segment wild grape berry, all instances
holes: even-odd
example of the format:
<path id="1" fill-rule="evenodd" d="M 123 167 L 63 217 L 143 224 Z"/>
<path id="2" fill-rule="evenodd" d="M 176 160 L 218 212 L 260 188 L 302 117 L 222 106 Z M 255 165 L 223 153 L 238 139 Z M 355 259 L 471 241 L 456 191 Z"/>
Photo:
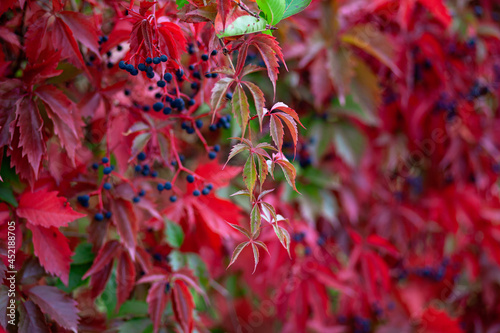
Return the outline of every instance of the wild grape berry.
<path id="1" fill-rule="evenodd" d="M 194 46 L 193 44 L 189 44 L 188 47 L 188 52 L 190 55 L 194 54 L 195 50 L 194 51 Z"/>
<path id="2" fill-rule="evenodd" d="M 196 196 L 200 196 L 200 191 L 196 189 L 196 190 L 193 191 L 193 195 Z"/>
<path id="3" fill-rule="evenodd" d="M 154 71 L 152 67 L 153 66 L 146 66 L 146 72 L 149 73 L 153 73 Z"/>
<path id="4" fill-rule="evenodd" d="M 170 190 L 172 189 L 172 185 L 171 182 L 166 182 L 164 185 L 164 189 L 166 190 Z"/>
<path id="5" fill-rule="evenodd" d="M 137 68 L 141 71 L 145 71 L 146 69 L 146 65 L 144 63 L 140 63 Z"/>
<path id="6" fill-rule="evenodd" d="M 123 49 L 123 48 L 120 44 L 118 45 L 117 46 L 117 51 L 122 51 Z"/>
<path id="7" fill-rule="evenodd" d="M 156 171 L 152 171 L 151 173 L 151 177 L 156 178 L 158 176 L 158 172 Z"/>
<path id="8" fill-rule="evenodd" d="M 185 158 L 186 157 L 182 154 L 179 154 L 179 158 L 181 162 L 184 162 Z"/>
<path id="9" fill-rule="evenodd" d="M 226 95 L 226 97 L 228 100 L 232 100 L 233 94 L 230 92 L 229 91 Z"/>
<path id="10" fill-rule="evenodd" d="M 100 167 L 99 166 L 98 163 L 93 163 L 92 166 L 93 169 L 96 170 Z"/>
<path id="11" fill-rule="evenodd" d="M 161 80 L 157 82 L 157 86 L 161 88 L 165 87 L 166 86 L 166 82 L 162 80 Z"/>
<path id="12" fill-rule="evenodd" d="M 107 63 L 107 68 L 110 69 L 114 66 L 114 64 L 110 62 Z"/>
<path id="13" fill-rule="evenodd" d="M 217 125 L 213 124 L 212 123 L 209 127 L 209 130 L 212 131 L 216 131 L 217 129 Z"/>
<path id="14" fill-rule="evenodd" d="M 105 164 L 107 164 L 109 162 L 109 158 L 107 157 L 103 157 L 102 159 L 102 163 Z"/>
<path id="15" fill-rule="evenodd" d="M 164 108 L 164 104 L 161 102 L 157 102 L 153 104 L 153 110 L 157 112 L 158 112 Z"/>
<path id="16" fill-rule="evenodd" d="M 130 95 L 130 90 L 129 89 L 125 89 L 124 92 L 125 95 L 128 96 Z"/>
<path id="17" fill-rule="evenodd" d="M 162 98 L 162 94 L 160 93 L 156 93 L 155 96 L 156 99 L 161 99 Z"/>
<path id="18" fill-rule="evenodd" d="M 203 196 L 204 195 L 208 195 L 210 191 L 208 188 L 204 188 L 202 191 Z"/>
<path id="19" fill-rule="evenodd" d="M 191 85 L 191 89 L 195 90 L 199 88 L 199 84 L 196 82 L 192 82 Z"/>
<path id="20" fill-rule="evenodd" d="M 201 58 L 203 61 L 207 61 L 209 58 L 207 54 L 203 54 L 201 57 Z"/>
<path id="21" fill-rule="evenodd" d="M 205 76 L 207 78 L 211 78 L 211 73 L 207 73 L 209 72 L 205 73 L 204 77 Z"/>
<path id="22" fill-rule="evenodd" d="M 163 114 L 167 115 L 171 113 L 172 111 L 173 110 L 169 107 L 165 107 L 163 110 Z"/>
<path id="23" fill-rule="evenodd" d="M 216 152 L 210 152 L 208 155 L 209 159 L 211 159 L 211 160 L 216 158 L 217 155 Z"/>
<path id="24" fill-rule="evenodd" d="M 171 162 L 172 167 L 173 166 L 177 166 L 177 161 L 173 160 Z"/>
<path id="25" fill-rule="evenodd" d="M 211 53 L 211 56 L 216 56 L 218 52 L 218 51 L 214 49 Z"/>
<path id="26" fill-rule="evenodd" d="M 133 202 L 136 203 L 138 203 L 140 201 L 140 197 L 137 197 L 137 196 L 133 198 Z"/>
<path id="27" fill-rule="evenodd" d="M 160 191 L 160 192 L 164 190 L 164 188 L 163 184 L 158 184 L 157 187 L 158 191 Z"/>
<path id="28" fill-rule="evenodd" d="M 101 213 L 96 213 L 94 217 L 96 221 L 102 221 L 104 218 L 103 214 Z"/>
<path id="29" fill-rule="evenodd" d="M 197 79 L 201 79 L 201 77 L 200 72 L 196 71 L 194 72 L 193 73 L 193 77 Z"/>
<path id="30" fill-rule="evenodd" d="M 218 73 L 211 73 L 211 78 L 217 78 L 218 77 Z"/>
<path id="31" fill-rule="evenodd" d="M 152 72 L 147 72 L 146 75 L 149 79 L 153 79 L 154 77 L 154 73 Z"/>
<path id="32" fill-rule="evenodd" d="M 150 174 L 150 170 L 148 169 L 143 169 L 142 173 L 144 176 L 148 176 Z"/>
<path id="33" fill-rule="evenodd" d="M 200 119 L 199 119 L 195 121 L 196 127 L 200 129 L 201 129 L 203 125 L 203 121 Z"/>
<path id="34" fill-rule="evenodd" d="M 220 145 L 216 144 L 217 145 L 214 145 L 213 149 L 215 152 L 219 152 L 220 150 Z"/>
<path id="35" fill-rule="evenodd" d="M 148 105 L 144 105 L 146 106 L 143 106 L 143 110 L 146 112 L 147 112 L 151 109 L 150 108 Z"/>
<path id="36" fill-rule="evenodd" d="M 113 169 L 110 167 L 105 167 L 103 170 L 104 175 L 107 175 L 111 173 Z"/>
<path id="37" fill-rule="evenodd" d="M 111 57 L 112 53 L 111 51 L 107 51 L 106 53 L 107 57 Z"/>
<path id="38" fill-rule="evenodd" d="M 189 174 L 186 178 L 187 182 L 192 183 L 193 183 L 195 179 L 193 175 Z"/>
<path id="39" fill-rule="evenodd" d="M 103 187 L 105 190 L 109 190 L 113 187 L 112 186 L 109 182 L 105 182 L 103 186 Z"/>
<path id="40" fill-rule="evenodd" d="M 87 207 L 88 207 L 88 203 L 90 198 L 89 195 L 80 195 L 82 196 L 78 196 L 77 199 L 80 204 L 82 204 L 82 206 Z"/>
<path id="41" fill-rule="evenodd" d="M 160 58 L 161 62 L 167 62 L 168 61 L 168 57 L 165 55 L 161 55 Z"/>
<path id="42" fill-rule="evenodd" d="M 184 75 L 184 71 L 182 69 L 178 69 L 176 72 L 176 75 L 178 79 L 182 78 Z"/>
<path id="43" fill-rule="evenodd" d="M 171 195 L 169 199 L 171 203 L 176 202 L 177 198 L 175 195 L 172 195 L 172 197 Z"/>
<path id="44" fill-rule="evenodd" d="M 165 73 L 163 77 L 165 81 L 169 83 L 169 81 L 170 83 L 173 77 L 171 73 Z"/>
<path id="45" fill-rule="evenodd" d="M 189 65 L 188 69 L 190 70 L 194 70 L 194 68 L 195 68 L 193 64 Z"/>
<path id="46" fill-rule="evenodd" d="M 136 68 L 131 64 L 127 64 L 126 66 L 126 70 L 130 72 L 131 72 Z"/>
<path id="47" fill-rule="evenodd" d="M 155 88 L 152 86 L 148 86 L 148 90 L 151 91 Z"/>
<path id="48" fill-rule="evenodd" d="M 134 169 L 136 172 L 140 172 L 142 169 L 143 168 L 139 165 L 136 165 Z"/>
<path id="49" fill-rule="evenodd" d="M 137 156 L 137 159 L 140 161 L 144 161 L 146 158 L 146 154 L 144 152 L 140 152 Z"/>
<path id="50" fill-rule="evenodd" d="M 187 133 L 189 134 L 193 134 L 195 131 L 196 130 L 192 127 L 188 127 L 186 130 Z"/>
<path id="51" fill-rule="evenodd" d="M 105 218 L 108 219 L 110 219 L 112 215 L 112 212 L 111 211 L 107 211 L 105 214 Z"/>
<path id="52" fill-rule="evenodd" d="M 153 61 L 154 60 L 150 57 L 148 57 L 147 56 L 146 61 L 147 64 L 151 64 Z"/>
<path id="53" fill-rule="evenodd" d="M 119 62 L 119 68 L 123 70 L 124 69 L 126 68 L 126 65 L 124 61 L 123 60 Z"/>
<path id="54" fill-rule="evenodd" d="M 213 188 L 213 184 L 209 183 L 210 184 L 206 185 L 206 188 L 210 190 L 214 189 Z"/>
<path id="55" fill-rule="evenodd" d="M 144 189 L 141 189 L 139 193 L 137 194 L 141 197 L 144 196 L 146 193 Z"/>
<path id="56" fill-rule="evenodd" d="M 153 64 L 159 64 L 161 61 L 159 57 L 154 57 L 153 60 Z"/>
<path id="57" fill-rule="evenodd" d="M 188 102 L 188 106 L 193 106 L 195 104 L 195 100 L 194 99 L 190 99 Z"/>

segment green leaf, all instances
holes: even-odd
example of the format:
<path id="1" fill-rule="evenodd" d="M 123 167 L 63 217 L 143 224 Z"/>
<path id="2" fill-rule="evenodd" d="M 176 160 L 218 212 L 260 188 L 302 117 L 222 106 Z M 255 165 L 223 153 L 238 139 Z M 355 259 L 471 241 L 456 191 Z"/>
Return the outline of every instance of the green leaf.
<path id="1" fill-rule="evenodd" d="M 148 318 L 140 318 L 138 319 L 132 319 L 124 322 L 119 326 L 118 327 L 118 333 L 142 333 L 146 332 L 146 329 L 151 326 L 152 328 L 152 321 Z"/>
<path id="2" fill-rule="evenodd" d="M 262 156 L 261 155 L 257 155 L 259 170 L 259 181 L 260 187 L 261 189 L 266 179 L 268 172 L 268 167 L 266 159 Z"/>
<path id="3" fill-rule="evenodd" d="M 248 122 L 250 112 L 248 100 L 246 95 L 241 85 L 237 85 L 233 95 L 232 102 L 232 110 L 235 117 L 237 119 L 242 131 L 242 136 L 244 136 Z"/>
<path id="4" fill-rule="evenodd" d="M 176 271 L 185 266 L 186 262 L 186 258 L 185 257 L 181 252 L 177 250 L 172 250 L 168 256 L 169 260 L 169 263 L 173 270 Z"/>
<path id="5" fill-rule="evenodd" d="M 177 8 L 179 10 L 180 10 L 186 5 L 189 3 L 187 0 L 176 0 Z"/>
<path id="6" fill-rule="evenodd" d="M 148 316 L 148 303 L 144 301 L 136 300 L 126 300 L 121 306 L 119 310 L 119 316 L 124 316 L 131 315 L 135 317 L 144 317 Z"/>
<path id="7" fill-rule="evenodd" d="M 76 247 L 74 255 L 72 257 L 72 264 L 79 264 L 92 263 L 95 257 L 94 253 L 92 251 L 92 244 L 88 243 L 84 242 L 86 243 L 81 243 Z"/>
<path id="8" fill-rule="evenodd" d="M 253 16 L 249 15 L 244 15 L 239 17 L 230 24 L 226 26 L 226 29 L 222 33 L 217 35 L 219 38 L 243 35 L 262 31 L 266 30 L 268 23 L 265 19 L 261 18 L 257 18 Z"/>
<path id="9" fill-rule="evenodd" d="M 284 0 L 256 0 L 258 6 L 264 14 L 268 22 L 272 25 L 276 25 L 282 18 L 285 11 L 286 4 Z"/>
<path id="10" fill-rule="evenodd" d="M 341 156 L 344 161 L 352 167 L 355 167 L 359 164 L 365 148 L 366 143 L 366 139 L 363 133 L 353 126 L 347 123 L 343 123 L 336 126 L 333 130 L 334 135 L 333 139 L 334 143 L 337 153 Z"/>
<path id="11" fill-rule="evenodd" d="M 208 270 L 205 263 L 198 254 L 194 253 L 187 253 L 186 256 L 187 263 L 188 267 L 192 270 L 194 274 L 198 279 L 202 285 L 207 286 L 208 286 L 209 282 L 209 279 Z"/>
<path id="12" fill-rule="evenodd" d="M 0 201 L 3 201 L 17 208 L 18 204 L 18 203 L 13 194 L 12 188 L 8 184 L 4 182 L 0 182 Z"/>
<path id="13" fill-rule="evenodd" d="M 261 221 L 261 214 L 260 209 L 258 204 L 255 204 L 251 212 L 251 219 L 250 223 L 251 231 L 252 235 L 253 235 L 260 229 Z M 252 236 L 252 238 L 256 238 L 253 236 Z"/>
<path id="14" fill-rule="evenodd" d="M 239 143 L 232 147 L 232 148 L 228 157 L 228 159 L 225 164 L 224 167 L 226 166 L 229 161 L 230 160 L 236 155 L 245 150 L 249 150 L 250 148 L 247 144 L 241 143 Z"/>
<path id="15" fill-rule="evenodd" d="M 175 248 L 179 248 L 182 244 L 184 240 L 184 233 L 181 226 L 165 218 L 166 226 L 165 232 L 166 238 L 168 244 Z"/>
<path id="16" fill-rule="evenodd" d="M 234 224 L 229 223 L 229 225 L 240 232 L 248 238 L 251 239 L 251 236 L 249 232 L 248 234 L 248 231 L 242 227 Z"/>
<path id="17" fill-rule="evenodd" d="M 255 162 L 253 156 L 254 155 L 250 155 L 245 164 L 243 171 L 243 179 L 245 183 L 250 194 L 252 195 L 257 177 L 257 172 Z"/>
<path id="18" fill-rule="evenodd" d="M 306 8 L 311 2 L 311 0 L 286 0 L 286 4 L 284 13 L 281 19 L 283 19 L 282 20 L 298 13 Z"/>

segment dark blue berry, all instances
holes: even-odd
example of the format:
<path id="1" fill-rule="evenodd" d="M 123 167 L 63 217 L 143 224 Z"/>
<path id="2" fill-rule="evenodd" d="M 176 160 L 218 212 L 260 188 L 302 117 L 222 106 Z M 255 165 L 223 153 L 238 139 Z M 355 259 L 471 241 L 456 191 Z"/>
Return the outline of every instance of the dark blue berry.
<path id="1" fill-rule="evenodd" d="M 214 49 L 211 53 L 211 56 L 216 56 L 218 52 L 218 51 Z"/>
<path id="2" fill-rule="evenodd" d="M 177 198 L 174 194 L 172 197 L 171 195 L 169 199 L 170 201 L 171 202 L 176 202 Z"/>
<path id="3" fill-rule="evenodd" d="M 120 44 L 118 45 L 117 46 L 117 51 L 122 51 L 123 49 L 123 48 Z"/>
<path id="4" fill-rule="evenodd" d="M 153 110 L 157 112 L 158 112 L 164 108 L 164 104 L 161 102 L 157 102 L 153 104 Z"/>
<path id="5" fill-rule="evenodd" d="M 187 122 L 186 121 L 181 123 L 181 128 L 185 130 L 188 128 L 189 128 L 189 126 Z"/>
<path id="6" fill-rule="evenodd" d="M 111 51 L 107 51 L 106 54 L 108 57 L 111 57 L 112 53 Z"/>
<path id="7" fill-rule="evenodd" d="M 141 189 L 138 195 L 141 197 L 145 195 L 146 193 L 144 189 Z"/>
<path id="8" fill-rule="evenodd" d="M 144 161 L 146 158 L 146 154 L 144 152 L 140 152 L 137 156 L 137 159 L 140 161 Z"/>
<path id="9" fill-rule="evenodd" d="M 126 68 L 126 65 L 124 61 L 122 61 L 124 60 L 120 61 L 118 65 L 119 65 L 119 68 L 123 70 L 124 69 Z"/>
<path id="10" fill-rule="evenodd" d="M 200 129 L 200 127 L 201 129 L 203 125 L 203 121 L 200 119 L 199 119 L 195 121 L 196 127 Z"/>
<path id="11" fill-rule="evenodd" d="M 216 144 L 217 145 L 214 145 L 213 149 L 215 152 L 219 152 L 220 150 L 220 145 Z"/>
<path id="12" fill-rule="evenodd" d="M 159 57 L 154 57 L 153 60 L 153 64 L 159 64 L 161 61 Z"/>
<path id="13" fill-rule="evenodd" d="M 183 162 L 184 162 L 185 158 L 186 157 L 182 154 L 180 154 L 179 157 L 180 161 Z"/>
<path id="14" fill-rule="evenodd" d="M 215 159 L 217 155 L 216 152 L 210 152 L 208 155 L 209 159 Z"/>
<path id="15" fill-rule="evenodd" d="M 125 89 L 124 92 L 125 95 L 128 96 L 130 95 L 130 90 L 129 89 Z"/>
<path id="16" fill-rule="evenodd" d="M 170 284 L 168 281 L 165 286 L 165 293 L 169 293 L 171 288 Z"/>
<path id="17" fill-rule="evenodd" d="M 193 72 L 193 77 L 197 79 L 201 79 L 201 76 L 199 72 L 198 71 L 194 71 L 196 72 Z"/>
<path id="18" fill-rule="evenodd" d="M 207 54 L 203 54 L 201 57 L 201 58 L 203 61 L 207 61 L 209 58 Z"/>
<path id="19" fill-rule="evenodd" d="M 202 191 L 203 196 L 204 195 L 208 195 L 210 191 L 208 188 L 204 188 Z"/>
<path id="20" fill-rule="evenodd" d="M 188 127 L 186 130 L 187 133 L 189 134 L 193 134 L 195 131 L 196 130 L 192 127 Z"/>
<path id="21" fill-rule="evenodd" d="M 194 90 L 198 89 L 199 88 L 199 84 L 196 82 L 192 82 L 191 84 L 191 88 Z"/>
<path id="22" fill-rule="evenodd" d="M 144 170 L 150 170 L 150 166 L 147 164 L 146 163 L 143 167 Z"/>
<path id="23" fill-rule="evenodd" d="M 194 99 L 190 99 L 188 102 L 188 106 L 191 106 L 195 104 L 195 100 Z"/>
<path id="24" fill-rule="evenodd" d="M 162 98 L 162 94 L 160 93 L 156 93 L 155 96 L 156 99 L 161 99 Z"/>
<path id="25" fill-rule="evenodd" d="M 96 221 L 101 221 L 105 218 L 104 217 L 102 213 L 96 213 L 94 218 L 95 218 Z"/>
<path id="26" fill-rule="evenodd" d="M 213 78 L 217 78 L 218 77 L 218 73 L 211 73 L 211 77 Z"/>
<path id="27" fill-rule="evenodd" d="M 152 86 L 148 86 L 148 90 L 151 91 L 155 88 Z"/>
<path id="28" fill-rule="evenodd" d="M 147 57 L 146 59 L 146 63 L 149 64 L 151 64 L 153 61 L 151 57 Z"/>
<path id="29" fill-rule="evenodd" d="M 149 73 L 153 73 L 154 71 L 152 67 L 153 66 L 146 66 L 146 72 Z"/>
<path id="30" fill-rule="evenodd" d="M 195 179 L 193 175 L 189 174 L 186 178 L 186 179 L 189 183 L 193 183 Z"/>
<path id="31" fill-rule="evenodd" d="M 147 112 L 151 109 L 150 108 L 148 105 L 144 105 L 146 106 L 143 106 L 143 110 L 146 112 Z"/>
<path id="32" fill-rule="evenodd" d="M 149 79 L 153 79 L 154 77 L 154 73 L 152 72 L 147 72 L 146 75 Z"/>
<path id="33" fill-rule="evenodd" d="M 133 65 L 131 64 L 127 64 L 126 66 L 126 70 L 130 72 L 131 72 L 135 69 Z"/>
<path id="34" fill-rule="evenodd" d="M 211 73 L 205 73 L 204 77 L 205 76 L 207 78 L 211 78 Z"/>
<path id="35" fill-rule="evenodd" d="M 150 170 L 148 169 L 143 169 L 142 173 L 144 176 L 148 176 L 150 174 Z"/>
<path id="36" fill-rule="evenodd" d="M 172 185 L 171 182 L 166 182 L 164 185 L 164 189 L 166 190 L 170 190 L 172 189 Z"/>
<path id="37" fill-rule="evenodd" d="M 210 131 L 216 131 L 217 129 L 217 125 L 213 124 L 212 123 L 209 127 Z"/>
<path id="38" fill-rule="evenodd" d="M 163 191 L 164 187 L 163 184 L 158 184 L 157 187 L 158 191 L 161 191 L 159 192 Z"/>
<path id="39" fill-rule="evenodd" d="M 173 110 L 169 107 L 165 107 L 163 110 L 163 114 L 167 115 L 171 113 L 172 111 Z"/>
<path id="40" fill-rule="evenodd" d="M 105 182 L 103 186 L 103 187 L 105 190 L 109 190 L 113 187 L 112 186 L 109 182 Z"/>
<path id="41" fill-rule="evenodd" d="M 173 160 L 171 162 L 172 167 L 173 166 L 177 166 L 177 161 Z"/>
<path id="42" fill-rule="evenodd" d="M 206 184 L 206 188 L 210 190 L 214 189 L 213 188 L 213 186 L 210 182 L 207 186 Z"/>
<path id="43" fill-rule="evenodd" d="M 173 77 L 171 73 L 165 73 L 163 77 L 166 82 L 171 82 L 171 81 Z"/>
<path id="44" fill-rule="evenodd" d="M 138 203 L 140 201 L 140 197 L 134 197 L 133 200 L 134 203 Z"/>
<path id="45" fill-rule="evenodd" d="M 105 218 L 107 219 L 111 218 L 112 214 L 112 212 L 111 211 L 107 211 L 105 214 Z"/>
<path id="46" fill-rule="evenodd" d="M 105 164 L 107 164 L 109 162 L 109 158 L 107 157 L 103 157 L 102 159 L 102 163 Z"/>
<path id="47" fill-rule="evenodd" d="M 157 86 L 161 88 L 165 87 L 166 86 L 166 82 L 162 80 L 161 80 L 157 82 Z"/>
<path id="48" fill-rule="evenodd" d="M 103 173 L 106 175 L 110 174 L 111 173 L 113 169 L 110 167 L 106 167 L 103 169 Z"/>
<path id="49" fill-rule="evenodd" d="M 77 199 L 80 203 L 88 202 L 90 198 L 90 196 L 88 195 L 80 195 L 82 196 L 78 196 Z"/>
<path id="50" fill-rule="evenodd" d="M 168 61 L 168 57 L 166 55 L 162 55 L 161 54 L 160 59 L 162 62 L 167 62 Z"/>
<path id="51" fill-rule="evenodd" d="M 193 195 L 196 196 L 200 196 L 200 194 L 201 194 L 199 190 L 197 190 L 197 189 L 193 191 Z"/>
<path id="52" fill-rule="evenodd" d="M 134 169 L 136 172 L 140 172 L 142 169 L 143 168 L 139 165 L 136 165 Z"/>
<path id="53" fill-rule="evenodd" d="M 184 71 L 182 69 L 178 69 L 176 72 L 176 77 L 179 79 L 183 77 L 184 75 Z"/>
<path id="54" fill-rule="evenodd" d="M 102 40 L 103 42 L 107 42 L 108 41 L 108 37 L 106 36 L 102 36 Z"/>
<path id="55" fill-rule="evenodd" d="M 156 171 L 152 171 L 151 173 L 151 177 L 156 178 L 158 176 L 158 172 Z"/>
<path id="56" fill-rule="evenodd" d="M 146 65 L 144 63 L 140 63 L 137 68 L 139 69 L 137 70 L 144 71 L 146 70 Z"/>
<path id="57" fill-rule="evenodd" d="M 232 100 L 233 94 L 230 92 L 229 91 L 226 95 L 226 98 L 230 100 Z"/>
<path id="58" fill-rule="evenodd" d="M 188 47 L 188 53 L 192 55 L 193 53 L 194 55 L 195 49 L 194 51 L 194 46 L 193 44 L 189 44 Z"/>
<path id="59" fill-rule="evenodd" d="M 98 163 L 93 163 L 92 166 L 93 169 L 96 170 L 97 170 L 99 166 Z"/>
<path id="60" fill-rule="evenodd" d="M 189 65 L 188 69 L 190 70 L 194 70 L 194 68 L 195 68 L 193 64 Z"/>
<path id="61" fill-rule="evenodd" d="M 139 72 L 137 69 L 132 70 L 130 73 L 132 76 L 137 76 Z"/>

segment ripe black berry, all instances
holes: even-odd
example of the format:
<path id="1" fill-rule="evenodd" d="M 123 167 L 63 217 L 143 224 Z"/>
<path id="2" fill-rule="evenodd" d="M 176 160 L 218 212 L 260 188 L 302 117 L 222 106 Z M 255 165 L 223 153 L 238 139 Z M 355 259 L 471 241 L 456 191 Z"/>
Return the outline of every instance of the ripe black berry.
<path id="1" fill-rule="evenodd" d="M 146 72 L 149 73 L 153 73 L 154 72 L 152 67 L 148 65 L 147 67 L 146 65 Z"/>
<path id="2" fill-rule="evenodd" d="M 97 170 L 99 166 L 98 163 L 93 163 L 92 166 L 93 169 L 96 170 Z"/>
<path id="3" fill-rule="evenodd" d="M 216 144 L 217 145 L 214 145 L 213 149 L 215 152 L 219 152 L 220 150 L 220 145 Z"/>
<path id="4" fill-rule="evenodd" d="M 140 161 L 144 161 L 146 158 L 146 154 L 144 152 L 140 152 L 137 156 L 137 159 Z"/>
<path id="5" fill-rule="evenodd" d="M 178 69 L 176 72 L 176 77 L 179 79 L 183 77 L 184 75 L 184 71 L 182 69 Z"/>
<path id="6" fill-rule="evenodd" d="M 209 159 L 215 159 L 217 155 L 216 152 L 210 152 L 208 155 Z"/>
<path id="7" fill-rule="evenodd" d="M 193 191 L 193 195 L 196 196 L 200 196 L 200 191 L 196 189 L 196 190 Z"/>
<path id="8" fill-rule="evenodd" d="M 189 183 L 193 183 L 195 179 L 193 175 L 192 176 L 191 174 L 187 176 L 186 179 Z"/>
<path id="9" fill-rule="evenodd" d="M 211 56 L 216 56 L 218 52 L 217 50 L 213 50 L 211 53 Z"/>
<path id="10" fill-rule="evenodd" d="M 156 171 L 152 171 L 151 173 L 151 177 L 156 178 L 158 176 L 158 172 Z"/>
<path id="11" fill-rule="evenodd" d="M 160 59 L 162 62 L 167 62 L 168 58 L 166 55 L 162 55 L 161 54 Z"/>
<path id="12" fill-rule="evenodd" d="M 163 114 L 167 115 L 171 113 L 172 111 L 173 110 L 169 107 L 165 107 L 163 110 Z"/>
<path id="13" fill-rule="evenodd" d="M 211 73 L 211 78 L 217 78 L 218 77 L 218 73 Z"/>
<path id="14" fill-rule="evenodd" d="M 122 51 L 123 49 L 123 48 L 120 44 L 118 45 L 117 46 L 117 51 Z"/>
<path id="15" fill-rule="evenodd" d="M 140 71 L 145 71 L 146 69 L 146 65 L 144 63 L 140 63 L 137 67 Z"/>
<path id="16" fill-rule="evenodd" d="M 106 54 L 108 57 L 111 57 L 112 53 L 111 51 L 107 51 Z"/>
<path id="17" fill-rule="evenodd" d="M 209 58 L 207 54 L 203 54 L 201 57 L 201 58 L 203 61 L 207 61 Z"/>
<path id="18" fill-rule="evenodd" d="M 152 72 L 147 72 L 146 75 L 149 79 L 153 79 L 154 77 L 154 73 Z"/>
<path id="19" fill-rule="evenodd" d="M 203 196 L 204 195 L 208 195 L 210 191 L 208 188 L 204 188 L 202 191 Z"/>
<path id="20" fill-rule="evenodd" d="M 171 73 L 165 73 L 164 76 L 163 75 L 165 81 L 167 82 L 171 82 L 171 81 L 173 77 Z"/>
<path id="21" fill-rule="evenodd" d="M 173 196 L 170 196 L 169 200 L 173 203 L 174 202 L 178 199 L 177 198 L 174 194 Z"/>
<path id="22" fill-rule="evenodd" d="M 120 61 L 118 65 L 119 65 L 119 68 L 123 70 L 124 69 L 126 69 L 126 65 L 124 61 L 122 61 L 124 60 Z"/>
<path id="23" fill-rule="evenodd" d="M 139 165 L 136 165 L 134 169 L 136 172 L 140 172 L 142 169 L 143 168 Z"/>
<path id="24" fill-rule="evenodd" d="M 161 80 L 157 82 L 157 86 L 161 88 L 165 87 L 166 86 L 166 82 L 162 80 Z"/>
<path id="25" fill-rule="evenodd" d="M 197 79 L 201 79 L 201 76 L 199 72 L 198 71 L 194 71 L 196 72 L 193 72 L 193 77 Z"/>
<path id="26" fill-rule="evenodd" d="M 106 167 L 103 169 L 103 173 L 106 175 L 110 174 L 111 173 L 113 169 L 110 167 Z"/>
<path id="27" fill-rule="evenodd" d="M 170 190 L 172 189 L 172 185 L 171 182 L 166 182 L 164 186 L 165 191 L 166 190 Z"/>
<path id="28" fill-rule="evenodd" d="M 154 57 L 153 60 L 153 64 L 159 64 L 161 61 L 159 57 Z"/>
<path id="29" fill-rule="evenodd" d="M 146 193 L 144 189 L 141 189 L 138 195 L 141 197 L 145 195 Z"/>
<path id="30" fill-rule="evenodd" d="M 164 190 L 164 188 L 163 184 L 158 184 L 157 187 L 158 191 L 160 191 L 160 192 Z"/>
<path id="31" fill-rule="evenodd" d="M 206 188 L 210 190 L 214 189 L 213 188 L 213 186 L 210 182 L 207 186 L 206 184 Z"/>
<path id="32" fill-rule="evenodd" d="M 153 110 L 157 112 L 158 112 L 164 108 L 164 104 L 161 102 L 157 102 L 153 104 Z"/>
<path id="33" fill-rule="evenodd" d="M 190 70 L 194 70 L 195 66 L 194 68 L 194 65 L 190 64 L 192 65 L 189 65 L 188 69 Z"/>
<path id="34" fill-rule="evenodd" d="M 133 200 L 134 203 L 138 203 L 140 200 L 140 198 L 138 197 L 134 197 Z"/>
<path id="35" fill-rule="evenodd" d="M 144 105 L 146 106 L 143 106 L 143 110 L 146 112 L 147 112 L 151 109 L 150 108 L 148 105 Z"/>
<path id="36" fill-rule="evenodd" d="M 149 64 L 151 64 L 153 61 L 151 57 L 147 57 L 146 59 L 146 63 Z"/>
<path id="37" fill-rule="evenodd" d="M 109 211 L 105 213 L 105 218 L 107 219 L 111 218 L 112 214 L 112 213 L 113 212 Z"/>
<path id="38" fill-rule="evenodd" d="M 192 82 L 191 84 L 191 88 L 194 90 L 198 89 L 199 87 L 198 83 L 196 82 Z"/>
<path id="39" fill-rule="evenodd" d="M 112 186 L 109 182 L 105 182 L 107 183 L 104 183 L 103 188 L 106 190 L 110 190 Z"/>
<path id="40" fill-rule="evenodd" d="M 200 127 L 201 129 L 203 125 L 203 121 L 200 119 L 196 120 L 195 123 L 196 127 L 200 129 Z"/>
<path id="41" fill-rule="evenodd" d="M 101 221 L 105 218 L 104 217 L 102 213 L 96 213 L 94 218 L 96 219 L 94 220 Z"/>
<path id="42" fill-rule="evenodd" d="M 211 124 L 209 127 L 209 130 L 212 131 L 216 131 L 217 130 L 217 126 L 215 124 Z"/>
<path id="43" fill-rule="evenodd" d="M 105 164 L 109 162 L 109 158 L 107 157 L 103 157 L 102 159 L 102 163 Z"/>
<path id="44" fill-rule="evenodd" d="M 125 95 L 128 96 L 130 95 L 130 90 L 129 89 L 125 89 L 124 92 Z"/>
<path id="45" fill-rule="evenodd" d="M 226 98 L 230 100 L 232 100 L 233 94 L 230 92 L 229 91 L 226 95 Z"/>

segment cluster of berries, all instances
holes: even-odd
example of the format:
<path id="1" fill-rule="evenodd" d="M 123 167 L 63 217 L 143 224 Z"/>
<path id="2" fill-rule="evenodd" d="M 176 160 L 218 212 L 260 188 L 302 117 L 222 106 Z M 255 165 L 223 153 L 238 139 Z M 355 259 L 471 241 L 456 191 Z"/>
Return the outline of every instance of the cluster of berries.
<path id="1" fill-rule="evenodd" d="M 144 176 L 150 176 L 154 178 L 156 178 L 158 175 L 157 171 L 152 171 L 148 163 L 141 166 L 142 165 L 138 164 L 134 167 L 135 172 L 140 173 Z M 140 163 L 141 162 L 145 161 L 147 155 L 143 152 L 141 152 L 137 155 L 137 159 Z"/>

